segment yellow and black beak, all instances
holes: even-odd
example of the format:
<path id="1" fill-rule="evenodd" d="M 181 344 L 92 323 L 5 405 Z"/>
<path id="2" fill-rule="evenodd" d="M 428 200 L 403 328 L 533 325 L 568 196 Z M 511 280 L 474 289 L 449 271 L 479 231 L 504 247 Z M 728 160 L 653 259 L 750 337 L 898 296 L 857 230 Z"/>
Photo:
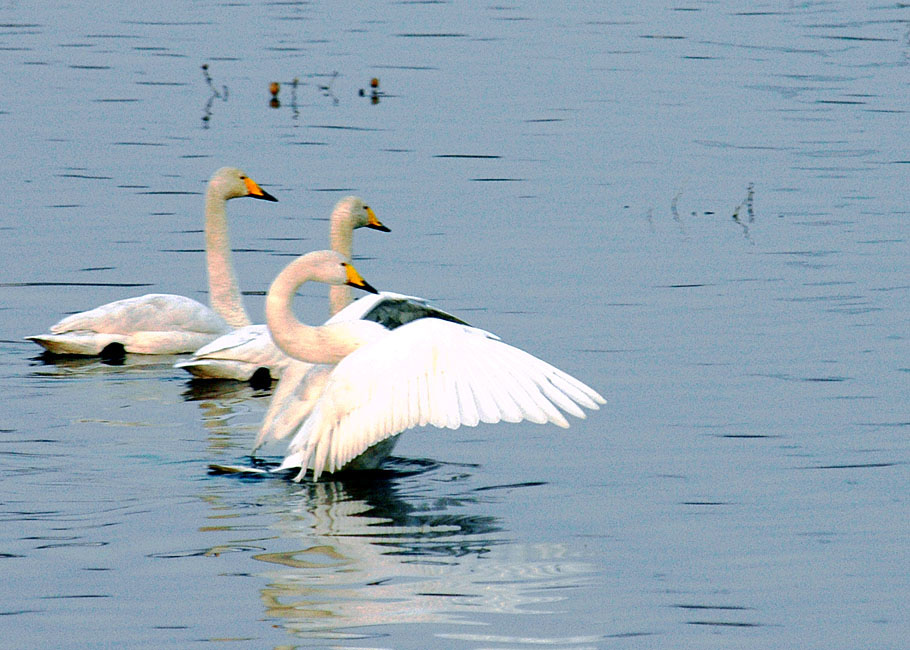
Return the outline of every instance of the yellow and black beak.
<path id="1" fill-rule="evenodd" d="M 277 198 L 260 188 L 258 184 L 249 177 L 242 177 L 248 191 L 248 195 L 252 198 L 262 199 L 267 201 L 278 202 Z"/>
<path id="2" fill-rule="evenodd" d="M 359 288 L 371 293 L 377 294 L 379 293 L 376 289 L 366 282 L 356 269 L 350 263 L 344 263 L 347 276 L 347 280 L 346 285 Z"/>
<path id="3" fill-rule="evenodd" d="M 370 207 L 366 206 L 365 207 L 368 217 L 366 227 L 378 230 L 384 232 L 390 232 L 390 229 L 380 222 L 376 216 L 374 211 Z"/>

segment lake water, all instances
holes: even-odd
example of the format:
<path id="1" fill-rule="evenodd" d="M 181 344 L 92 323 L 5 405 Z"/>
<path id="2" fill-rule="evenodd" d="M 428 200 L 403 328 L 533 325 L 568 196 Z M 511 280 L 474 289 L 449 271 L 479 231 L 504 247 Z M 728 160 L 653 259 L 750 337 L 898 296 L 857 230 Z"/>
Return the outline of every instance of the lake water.
<path id="1" fill-rule="evenodd" d="M 0 633 L 6 647 L 679 648 L 899 648 L 907 645 L 910 388 L 910 207 L 910 5 L 894 2 L 798 1 L 507 2 L 32 2 L 0 1 L 0 162 L 5 189 L 0 200 L 0 327 L 2 414 L 0 421 Z M 380 473 L 315 484 L 209 475 L 208 463 L 244 463 L 271 394 L 240 385 L 195 386 L 165 358 L 129 357 L 122 366 L 91 360 L 43 361 L 23 336 L 42 332 L 65 314 L 154 290 L 207 299 L 202 240 L 202 194 L 210 173 L 222 165 L 239 165 L 280 200 L 277 204 L 241 200 L 228 205 L 237 270 L 252 317 L 261 323 L 267 284 L 292 255 L 327 246 L 330 207 L 345 194 L 363 195 L 393 233 L 357 232 L 355 251 L 359 270 L 377 288 L 421 295 L 578 376 L 608 398 L 606 407 L 566 430 L 531 424 L 407 432 Z M 325 291 L 306 288 L 298 301 L 302 318 L 326 317 Z M 282 83 L 277 106 L 269 105 L 271 81 Z"/>

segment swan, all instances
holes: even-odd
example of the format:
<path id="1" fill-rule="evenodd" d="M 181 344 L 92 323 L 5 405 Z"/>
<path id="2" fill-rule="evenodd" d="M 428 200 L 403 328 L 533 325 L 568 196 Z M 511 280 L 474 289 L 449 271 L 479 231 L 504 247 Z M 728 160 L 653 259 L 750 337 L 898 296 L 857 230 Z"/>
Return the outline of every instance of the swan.
<path id="1" fill-rule="evenodd" d="M 311 467 L 314 481 L 324 472 L 375 467 L 391 452 L 399 434 L 408 429 L 429 424 L 443 429 L 484 423 L 531 421 L 569 427 L 560 410 L 582 419 L 586 416 L 580 407 L 595 409 L 606 402 L 600 394 L 570 375 L 483 330 L 441 318 L 421 318 L 390 330 L 376 322 L 359 319 L 329 322 L 321 326 L 309 326 L 299 322 L 290 307 L 297 289 L 307 281 L 354 286 L 377 293 L 343 257 L 331 251 L 317 251 L 295 259 L 274 279 L 266 298 L 266 321 L 276 343 L 287 355 L 315 364 L 302 379 L 301 398 L 311 400 L 309 413 L 299 426 L 277 471 L 296 469 L 295 481 L 300 481 Z M 307 383 L 315 372 L 317 387 L 309 396 Z"/>
<path id="2" fill-rule="evenodd" d="M 231 263 L 225 210 L 227 200 L 244 196 L 271 201 L 278 201 L 241 170 L 233 167 L 223 167 L 215 172 L 208 183 L 205 199 L 205 235 L 210 307 L 183 296 L 171 294 L 149 294 L 108 303 L 91 310 L 68 316 L 51 327 L 51 333 L 25 337 L 54 354 L 83 355 L 117 355 L 125 352 L 145 354 L 176 354 L 190 352 L 234 328 L 250 324 Z"/>
<path id="3" fill-rule="evenodd" d="M 324 364 L 314 364 L 284 355 L 289 360 L 274 391 L 254 446 L 253 453 L 267 441 L 281 440 L 293 432 L 309 413 L 315 401 L 320 395 L 332 366 Z M 381 291 L 359 298 L 326 321 L 325 325 L 357 319 L 372 321 L 390 330 L 417 319 L 426 318 L 436 318 L 468 326 L 465 321 L 435 307 L 422 298 L 390 292 Z"/>
<path id="4" fill-rule="evenodd" d="M 199 349 L 188 359 L 177 362 L 174 367 L 183 369 L 199 379 L 231 379 L 266 384 L 280 377 L 291 361 L 273 342 L 265 323 L 238 328 L 212 341 Z M 353 231 L 358 228 L 365 227 L 385 232 L 391 231 L 378 220 L 373 211 L 360 197 L 350 196 L 342 199 L 336 203 L 330 218 L 330 247 L 350 260 L 352 256 Z M 330 286 L 329 297 L 331 315 L 337 313 L 352 301 L 351 291 L 348 286 Z M 350 312 L 344 317 L 349 317 L 354 312 Z"/>

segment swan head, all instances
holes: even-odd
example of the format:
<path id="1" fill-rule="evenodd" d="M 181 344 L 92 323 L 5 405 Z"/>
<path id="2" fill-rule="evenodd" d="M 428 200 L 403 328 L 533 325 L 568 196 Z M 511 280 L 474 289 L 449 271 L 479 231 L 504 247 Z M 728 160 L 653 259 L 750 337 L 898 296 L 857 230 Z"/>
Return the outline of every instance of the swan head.
<path id="1" fill-rule="evenodd" d="M 390 229 L 380 222 L 376 216 L 374 211 L 359 197 L 353 196 L 349 196 L 340 200 L 336 204 L 332 214 L 332 221 L 343 222 L 350 226 L 351 230 L 364 227 L 390 233 Z"/>
<path id="2" fill-rule="evenodd" d="M 325 250 L 308 253 L 298 258 L 287 267 L 281 274 L 286 274 L 296 280 L 310 280 L 336 286 L 346 285 L 361 289 L 374 294 L 379 292 L 365 280 L 356 269 L 343 255 L 331 250 Z"/>
<path id="3" fill-rule="evenodd" d="M 375 293 L 375 289 L 367 283 L 355 268 L 342 254 L 329 250 L 312 252 L 295 259 L 282 270 L 272 283 L 267 294 L 265 308 L 268 329 L 275 344 L 288 355 L 309 363 L 336 364 L 352 352 L 385 333 L 385 328 L 376 323 L 358 320 L 319 326 L 309 326 L 299 321 L 293 311 L 292 304 L 300 286 L 309 281 L 324 283 L 335 286 L 348 285 Z"/>
<path id="4" fill-rule="evenodd" d="M 343 261 L 341 264 L 344 269 L 346 277 L 345 285 L 359 288 L 373 294 L 378 294 L 377 290 L 369 284 L 349 262 Z"/>
<path id="5" fill-rule="evenodd" d="M 264 190 L 242 170 L 232 167 L 223 167 L 215 172 L 209 182 L 209 194 L 225 200 L 247 196 L 254 198 L 277 202 L 276 198 Z"/>

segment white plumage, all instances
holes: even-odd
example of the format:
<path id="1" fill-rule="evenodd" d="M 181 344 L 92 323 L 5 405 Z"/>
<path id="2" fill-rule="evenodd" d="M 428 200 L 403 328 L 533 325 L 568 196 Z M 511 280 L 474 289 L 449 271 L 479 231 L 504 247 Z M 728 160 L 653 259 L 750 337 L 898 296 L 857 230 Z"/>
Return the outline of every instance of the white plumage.
<path id="1" fill-rule="evenodd" d="M 352 273 L 358 285 L 370 289 L 351 266 L 329 252 L 323 251 L 302 256 L 290 264 L 273 282 L 266 302 L 268 325 L 277 344 L 291 356 L 326 367 L 318 371 L 323 382 L 308 417 L 299 426 L 279 470 L 300 468 L 295 480 L 300 480 L 311 467 L 315 481 L 321 474 L 355 466 L 375 466 L 390 451 L 396 437 L 407 429 L 428 425 L 452 428 L 488 423 L 528 421 L 569 426 L 560 409 L 576 417 L 585 417 L 581 407 L 595 409 L 606 401 L 593 389 L 562 371 L 484 331 L 455 322 L 433 318 L 421 318 L 390 331 L 377 323 L 361 320 L 338 322 L 316 327 L 305 326 L 295 318 L 289 306 L 298 287 L 309 279 L 334 284 L 351 282 Z M 306 394 L 306 376 L 296 388 Z"/>
<path id="2" fill-rule="evenodd" d="M 249 380 L 261 369 L 267 369 L 271 378 L 279 378 L 286 367 L 292 360 L 275 346 L 265 324 L 257 324 L 238 328 L 222 335 L 196 350 L 189 359 L 178 361 L 173 367 L 185 370 L 195 377 L 203 379 L 225 379 L 245 381 Z"/>
<path id="3" fill-rule="evenodd" d="M 269 441 L 279 441 L 293 433 L 310 412 L 321 394 L 333 365 L 308 363 L 281 353 L 286 362 L 280 380 L 274 390 L 267 413 L 261 426 L 253 451 Z M 426 299 L 390 292 L 381 292 L 366 295 L 353 302 L 326 321 L 326 325 L 356 320 L 366 320 L 375 322 L 390 330 L 417 319 L 426 318 L 435 318 L 463 324 L 461 320 L 433 306 Z"/>
<path id="4" fill-rule="evenodd" d="M 51 327 L 51 333 L 26 337 L 54 354 L 97 355 L 119 344 L 125 352 L 145 354 L 176 354 L 192 351 L 235 327 L 250 324 L 241 300 L 239 287 L 231 265 L 225 207 L 227 200 L 245 196 L 273 201 L 277 200 L 262 189 L 240 169 L 225 167 L 216 171 L 209 182 L 206 194 L 206 250 L 211 308 L 187 297 L 171 294 L 150 294 L 108 303 L 91 310 L 66 317 Z"/>
<path id="5" fill-rule="evenodd" d="M 337 471 L 378 443 L 411 428 L 428 425 L 452 429 L 486 423 L 530 421 L 568 427 L 568 423 L 557 406 L 573 416 L 584 418 L 580 405 L 594 410 L 605 400 L 591 388 L 549 364 L 478 329 L 426 317 L 384 334 L 340 361 L 330 373 L 310 416 L 305 420 L 289 446 L 288 454 L 279 469 L 302 468 L 299 477 L 311 466 L 316 479 L 323 472 Z"/>
<path id="6" fill-rule="evenodd" d="M 105 304 L 91 310 L 66 317 L 51 327 L 51 334 L 25 337 L 40 344 L 51 353 L 92 356 L 101 354 L 110 344 L 120 344 L 126 352 L 145 354 L 179 354 L 224 333 L 230 329 L 224 319 L 208 307 L 192 299 L 173 294 L 146 294 L 146 295 Z"/>

